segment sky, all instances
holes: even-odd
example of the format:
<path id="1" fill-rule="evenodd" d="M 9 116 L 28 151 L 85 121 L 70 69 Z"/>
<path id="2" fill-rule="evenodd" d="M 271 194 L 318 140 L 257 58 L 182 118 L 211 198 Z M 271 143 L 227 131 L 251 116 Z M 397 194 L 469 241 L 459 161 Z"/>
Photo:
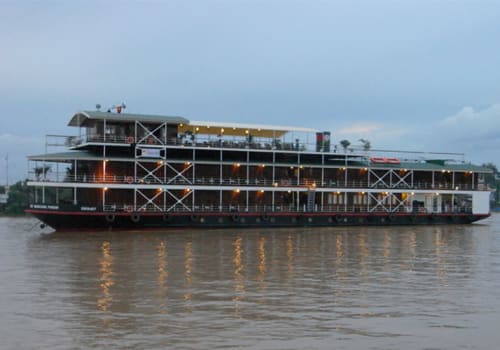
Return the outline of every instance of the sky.
<path id="1" fill-rule="evenodd" d="M 5 159 L 8 153 L 9 183 L 23 179 L 27 176 L 27 155 L 44 153 L 45 134 L 75 135 L 77 130 L 66 125 L 76 111 L 95 108 L 96 103 L 107 106 L 126 102 L 127 112 L 183 116 L 195 120 L 301 126 L 331 131 L 333 143 L 345 138 L 356 144 L 360 138 L 369 139 L 374 149 L 395 149 L 416 151 L 464 152 L 467 160 L 478 164 L 489 162 L 500 165 L 500 1 L 394 0 L 361 1 L 275 0 L 85 1 L 44 1 L 0 0 L 0 152 L 1 158 L 0 185 L 6 182 Z"/>

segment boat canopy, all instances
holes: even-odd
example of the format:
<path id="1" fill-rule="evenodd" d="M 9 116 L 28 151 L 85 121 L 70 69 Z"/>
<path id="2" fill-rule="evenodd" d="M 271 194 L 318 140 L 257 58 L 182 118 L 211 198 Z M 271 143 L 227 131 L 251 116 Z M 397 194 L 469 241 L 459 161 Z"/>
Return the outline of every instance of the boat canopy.
<path id="1" fill-rule="evenodd" d="M 166 122 L 170 124 L 185 124 L 190 123 L 188 119 L 178 116 L 169 116 L 151 115 L 141 114 L 119 113 L 96 111 L 82 111 L 74 114 L 67 126 L 86 126 L 89 120 L 102 120 L 122 122 L 132 122 L 137 121 L 149 123 L 162 123 Z"/>
<path id="2" fill-rule="evenodd" d="M 312 133 L 319 132 L 319 130 L 310 128 L 286 126 L 279 126 L 252 124 L 202 121 L 191 121 L 183 117 L 177 116 L 168 116 L 140 114 L 120 113 L 96 111 L 82 111 L 74 114 L 68 124 L 68 126 L 82 127 L 89 125 L 89 120 L 103 120 L 121 122 L 131 122 L 138 121 L 148 123 L 164 123 L 178 125 L 178 132 L 211 135 L 245 136 L 274 138 L 278 138 L 289 132 L 304 133 Z"/>
<path id="3" fill-rule="evenodd" d="M 246 136 L 272 138 L 278 138 L 289 132 L 306 133 L 310 133 L 319 132 L 319 130 L 308 128 L 299 127 L 281 126 L 235 123 L 214 122 L 204 121 L 191 121 L 187 124 L 180 124 L 178 127 L 179 132 L 189 132 L 199 134 L 217 135 L 238 136 Z"/>

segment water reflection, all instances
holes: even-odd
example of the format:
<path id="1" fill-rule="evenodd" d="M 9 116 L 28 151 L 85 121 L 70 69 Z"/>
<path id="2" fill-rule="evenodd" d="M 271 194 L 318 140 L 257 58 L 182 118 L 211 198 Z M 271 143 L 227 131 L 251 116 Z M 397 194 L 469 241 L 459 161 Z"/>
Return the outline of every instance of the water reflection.
<path id="1" fill-rule="evenodd" d="M 100 248 L 101 252 L 101 256 L 99 260 L 99 277 L 101 293 L 100 297 L 97 300 L 97 308 L 102 311 L 107 311 L 112 301 L 111 287 L 114 285 L 112 265 L 113 265 L 113 258 L 111 252 L 111 245 L 109 241 L 104 241 Z"/>
<path id="2" fill-rule="evenodd" d="M 235 239 L 233 244 L 234 248 L 233 265 L 234 263 L 234 294 L 233 301 L 235 305 L 234 315 L 237 317 L 241 317 L 242 308 L 242 304 L 240 302 L 244 299 L 245 287 L 243 271 L 244 266 L 243 263 L 243 253 L 242 244 L 243 240 L 241 236 L 240 236 Z"/>
<path id="3" fill-rule="evenodd" d="M 335 275 L 337 283 L 340 283 L 343 278 L 345 278 L 345 271 L 343 267 L 344 259 L 345 255 L 344 250 L 343 235 L 339 234 L 337 234 L 335 238 L 335 261 L 334 265 L 335 269 Z"/>
<path id="4" fill-rule="evenodd" d="M 167 251 L 165 243 L 163 241 L 159 241 L 157 249 L 157 270 L 158 274 L 157 279 L 157 297 L 160 313 L 167 313 L 167 286 L 168 272 Z"/>
<path id="5" fill-rule="evenodd" d="M 266 238 L 263 236 L 261 236 L 258 241 L 258 271 L 257 280 L 259 283 L 259 289 L 265 289 L 265 277 L 267 268 L 266 265 L 266 253 L 265 248 Z"/>
<path id="6" fill-rule="evenodd" d="M 126 348 L 164 348 L 169 346 L 183 348 L 230 348 L 259 346 L 244 339 L 248 334 L 261 339 L 285 339 L 282 334 L 291 334 L 321 341 L 329 337 L 340 339 L 394 339 L 401 334 L 411 334 L 415 327 L 428 327 L 422 319 L 433 325 L 451 323 L 471 308 L 456 304 L 483 292 L 484 286 L 474 280 L 478 270 L 489 266 L 480 260 L 481 252 L 477 241 L 482 238 L 469 227 L 406 227 L 394 229 L 377 227 L 367 228 L 215 231 L 183 231 L 148 233 L 55 234 L 33 239 L 28 246 L 26 261 L 44 262 L 29 265 L 31 279 L 38 283 L 36 295 L 45 295 L 63 290 L 68 299 L 51 306 L 55 319 L 62 316 L 79 347 L 84 340 L 87 347 L 107 347 L 93 339 L 99 327 L 103 328 L 99 341 L 109 338 Z M 292 343 L 282 344 L 272 343 L 267 348 L 298 348 Z M 32 308 L 46 312 L 47 306 L 41 301 Z M 113 321 L 109 327 L 102 327 L 101 319 L 106 318 Z M 192 339 L 203 340 L 203 346 L 188 342 Z M 327 348 L 334 342 L 326 342 L 317 347 Z M 39 319 L 51 319 L 43 314 Z"/>
<path id="7" fill-rule="evenodd" d="M 294 270 L 294 250 L 292 234 L 287 236 L 286 247 L 287 268 L 287 275 L 288 279 L 289 279 L 293 278 Z"/>
<path id="8" fill-rule="evenodd" d="M 367 241 L 366 243 L 367 238 L 365 233 L 358 234 L 359 257 L 360 274 L 364 279 L 365 280 L 368 274 L 368 270 L 367 261 L 368 258 L 370 253 L 368 248 Z"/>
<path id="9" fill-rule="evenodd" d="M 439 286 L 447 286 L 447 267 L 445 262 L 442 257 L 447 254 L 447 244 L 445 236 L 440 228 L 436 228 L 434 234 L 435 240 L 434 245 L 435 243 L 436 267 L 436 273 L 439 278 Z"/>
<path id="10" fill-rule="evenodd" d="M 192 280 L 193 258 L 193 246 L 192 242 L 185 242 L 184 255 L 184 299 L 186 303 L 186 308 L 190 313 L 192 310 L 192 306 L 190 302 L 192 298 L 192 292 L 191 288 L 192 284 Z"/>
<path id="11" fill-rule="evenodd" d="M 391 235 L 389 231 L 385 231 L 384 233 L 383 240 L 383 246 L 384 266 L 384 271 L 388 272 L 391 255 Z"/>

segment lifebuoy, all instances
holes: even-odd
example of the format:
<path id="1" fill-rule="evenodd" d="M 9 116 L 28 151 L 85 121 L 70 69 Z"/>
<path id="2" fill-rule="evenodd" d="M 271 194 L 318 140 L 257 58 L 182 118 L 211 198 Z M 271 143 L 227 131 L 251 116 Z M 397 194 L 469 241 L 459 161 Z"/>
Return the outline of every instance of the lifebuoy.
<path id="1" fill-rule="evenodd" d="M 105 216 L 105 218 L 106 222 L 111 223 L 113 223 L 115 220 L 115 215 L 113 214 L 109 214 Z"/>
<path id="2" fill-rule="evenodd" d="M 239 216 L 238 214 L 234 214 L 233 216 L 232 214 L 232 218 L 233 222 L 235 222 L 239 221 Z"/>
<path id="3" fill-rule="evenodd" d="M 126 176 L 126 179 L 125 179 L 127 183 L 131 184 L 133 181 L 133 177 L 131 176 Z"/>
<path id="4" fill-rule="evenodd" d="M 196 222 L 200 219 L 199 218 L 197 215 L 191 215 L 190 217 L 191 221 Z"/>
<path id="5" fill-rule="evenodd" d="M 130 217 L 132 222 L 137 223 L 139 222 L 141 218 L 139 214 L 137 213 L 135 213 L 130 216 L 132 217 Z"/>
<path id="6" fill-rule="evenodd" d="M 266 213 L 264 213 L 261 218 L 262 218 L 263 221 L 268 221 L 269 219 L 269 215 Z"/>
<path id="7" fill-rule="evenodd" d="M 134 143 L 134 137 L 130 136 L 128 137 L 127 138 L 127 143 L 131 144 Z"/>
<path id="8" fill-rule="evenodd" d="M 172 215 L 168 214 L 164 214 L 166 215 L 163 215 L 163 221 L 168 223 L 169 222 L 173 221 L 172 220 Z"/>

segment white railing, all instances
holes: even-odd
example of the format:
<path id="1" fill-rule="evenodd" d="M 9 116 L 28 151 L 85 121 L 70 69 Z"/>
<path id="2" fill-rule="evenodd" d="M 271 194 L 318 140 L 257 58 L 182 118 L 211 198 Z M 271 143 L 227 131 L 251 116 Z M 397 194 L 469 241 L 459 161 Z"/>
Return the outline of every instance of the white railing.
<path id="1" fill-rule="evenodd" d="M 135 184 L 140 185 L 144 184 L 173 185 L 245 186 L 260 187 L 305 187 L 312 189 L 316 187 L 321 188 L 354 188 L 365 189 L 372 188 L 383 190 L 387 189 L 444 190 L 479 190 L 490 191 L 491 189 L 485 185 L 480 185 L 474 186 L 469 183 L 457 183 L 453 184 L 449 183 L 414 182 L 412 187 L 411 184 L 400 184 L 391 187 L 386 184 L 379 183 L 374 186 L 369 185 L 367 181 L 353 181 L 335 180 L 317 181 L 310 179 L 305 179 L 298 181 L 292 178 L 280 179 L 275 180 L 254 178 L 250 179 L 236 178 L 197 177 L 193 182 L 191 178 L 175 177 L 165 178 L 149 176 L 113 175 L 104 176 L 93 174 L 89 175 L 85 174 L 81 175 L 69 175 L 65 172 L 49 172 L 43 175 L 30 172 L 27 180 L 41 182 L 55 182 L 86 183 Z"/>
<path id="2" fill-rule="evenodd" d="M 149 204 L 145 205 L 133 205 L 133 203 L 124 203 L 120 204 L 108 204 L 104 206 L 104 211 L 113 212 L 145 212 L 152 213 L 156 212 L 161 213 L 230 213 L 234 214 L 255 213 L 291 213 L 295 212 L 300 213 L 346 213 L 350 214 L 359 213 L 380 213 L 425 214 L 441 214 L 468 213 L 472 212 L 472 206 L 464 206 L 452 208 L 448 210 L 434 210 L 422 208 L 401 207 L 394 209 L 381 207 L 371 208 L 369 206 L 349 205 L 326 205 L 324 206 L 316 205 L 312 208 L 308 208 L 307 205 L 275 205 L 274 207 L 270 205 L 225 205 L 221 206 L 217 205 L 199 205 L 192 207 L 179 205 L 173 206 L 153 205 Z"/>

